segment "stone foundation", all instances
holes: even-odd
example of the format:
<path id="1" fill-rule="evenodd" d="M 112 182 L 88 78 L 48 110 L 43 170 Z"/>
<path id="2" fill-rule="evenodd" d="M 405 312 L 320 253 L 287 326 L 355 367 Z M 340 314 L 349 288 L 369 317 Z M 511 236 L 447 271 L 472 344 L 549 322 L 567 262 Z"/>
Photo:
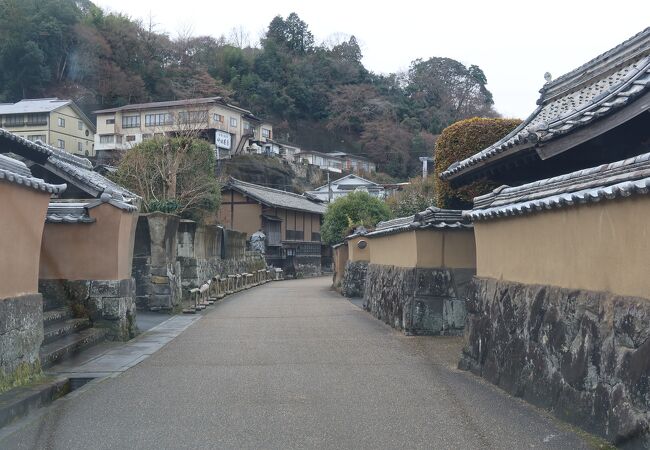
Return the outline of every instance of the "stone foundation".
<path id="1" fill-rule="evenodd" d="M 482 376 L 510 393 L 549 410 L 562 419 L 580 426 L 617 444 L 627 443 L 635 447 L 649 447 L 648 431 L 650 424 L 650 308 L 650 299 L 617 296 L 602 292 L 564 289 L 550 286 L 530 285 L 475 277 L 468 292 L 467 309 L 466 344 L 459 367 Z"/>
<path id="2" fill-rule="evenodd" d="M 462 333 L 466 314 L 464 297 L 466 289 L 474 273 L 474 269 L 455 269 L 405 268 L 393 266 L 370 264 L 367 270 L 364 298 L 364 307 L 376 317 L 410 335 L 456 335 Z"/>
<path id="3" fill-rule="evenodd" d="M 43 340 L 43 317 L 42 298 L 41 294 L 29 294 L 21 296 L 0 299 L 0 393 L 13 387 L 26 383 L 34 376 L 40 374 L 39 349 Z"/>
<path id="4" fill-rule="evenodd" d="M 365 288 L 366 276 L 369 262 L 365 261 L 347 261 L 345 267 L 341 285 L 341 294 L 347 297 L 363 297 Z"/>
<path id="5" fill-rule="evenodd" d="M 89 317 L 95 327 L 103 327 L 107 329 L 106 337 L 110 340 L 129 340 L 137 335 L 137 328 L 135 318 L 136 311 L 135 298 L 135 282 L 132 278 L 122 280 L 39 280 L 39 289 L 43 294 L 43 300 L 47 308 L 67 306 L 71 309 L 75 317 Z M 41 330 L 42 328 L 42 312 L 41 314 Z"/>

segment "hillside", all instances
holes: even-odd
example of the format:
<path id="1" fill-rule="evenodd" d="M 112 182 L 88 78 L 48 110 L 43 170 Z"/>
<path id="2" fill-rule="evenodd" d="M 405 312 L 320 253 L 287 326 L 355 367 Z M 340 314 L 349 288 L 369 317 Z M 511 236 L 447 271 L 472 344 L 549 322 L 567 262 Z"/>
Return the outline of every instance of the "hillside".
<path id="1" fill-rule="evenodd" d="M 0 0 L 0 102 L 11 102 L 26 98 L 53 96 L 72 99 L 87 112 L 137 102 L 158 101 L 220 95 L 272 121 L 275 127 L 275 137 L 312 149 L 324 151 L 342 150 L 367 156 L 377 162 L 379 170 L 401 179 L 418 172 L 418 157 L 431 154 L 436 135 L 446 126 L 460 119 L 475 116 L 494 116 L 492 96 L 486 87 L 487 79 L 478 66 L 467 67 L 452 59 L 436 57 L 413 61 L 407 73 L 386 75 L 373 74 L 363 66 L 360 48 L 354 36 L 327 44 L 316 44 L 307 24 L 295 14 L 272 19 L 258 48 L 244 47 L 223 37 L 183 35 L 173 38 L 152 26 L 119 14 L 106 13 L 88 0 Z"/>

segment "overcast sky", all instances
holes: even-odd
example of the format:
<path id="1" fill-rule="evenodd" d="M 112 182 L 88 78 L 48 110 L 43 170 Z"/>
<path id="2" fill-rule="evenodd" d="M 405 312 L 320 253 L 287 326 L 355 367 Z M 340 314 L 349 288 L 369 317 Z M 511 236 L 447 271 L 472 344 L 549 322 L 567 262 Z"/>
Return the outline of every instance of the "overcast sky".
<path id="1" fill-rule="evenodd" d="M 467 0 L 426 1 L 398 0 L 383 6 L 378 1 L 332 0 L 327 1 L 287 0 L 256 1 L 158 0 L 154 2 L 127 0 L 95 0 L 96 4 L 111 11 L 125 13 L 135 19 L 146 19 L 151 15 L 159 30 L 174 36 L 180 31 L 190 29 L 194 35 L 228 36 L 233 28 L 242 27 L 249 31 L 251 41 L 256 43 L 274 16 L 295 12 L 308 24 L 318 43 L 340 34 L 356 36 L 362 48 L 366 68 L 375 72 L 389 73 L 407 69 L 413 59 L 436 56 L 453 58 L 467 65 L 475 64 L 481 67 L 487 76 L 489 89 L 494 95 L 496 108 L 503 116 L 523 118 L 532 112 L 547 71 L 555 78 L 614 46 L 650 25 L 650 1 L 632 0 L 607 1 L 563 0 L 506 1 L 502 0 L 483 1 Z"/>

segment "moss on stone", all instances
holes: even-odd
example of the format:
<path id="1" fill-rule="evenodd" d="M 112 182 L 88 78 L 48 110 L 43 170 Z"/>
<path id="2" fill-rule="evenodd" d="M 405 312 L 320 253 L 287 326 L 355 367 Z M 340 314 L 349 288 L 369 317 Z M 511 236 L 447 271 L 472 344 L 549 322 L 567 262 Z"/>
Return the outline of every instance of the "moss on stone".
<path id="1" fill-rule="evenodd" d="M 34 363 L 22 362 L 18 364 L 17 368 L 10 373 L 6 373 L 4 370 L 0 371 L 0 394 L 16 387 L 22 386 L 41 379 L 43 375 L 39 358 Z"/>

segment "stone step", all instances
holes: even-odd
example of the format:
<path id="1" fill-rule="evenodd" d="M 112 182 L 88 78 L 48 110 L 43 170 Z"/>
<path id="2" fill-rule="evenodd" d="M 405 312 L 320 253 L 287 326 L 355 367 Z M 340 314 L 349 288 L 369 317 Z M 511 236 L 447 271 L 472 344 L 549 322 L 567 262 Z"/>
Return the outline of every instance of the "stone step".
<path id="1" fill-rule="evenodd" d="M 103 340 L 106 334 L 106 330 L 99 328 L 87 328 L 76 333 L 63 337 L 45 345 L 41 346 L 40 353 L 41 364 L 44 369 L 64 360 L 97 343 Z"/>
<path id="2" fill-rule="evenodd" d="M 72 311 L 68 308 L 63 307 L 46 311 L 43 312 L 43 322 L 45 327 L 53 323 L 63 321 L 72 318 Z"/>
<path id="3" fill-rule="evenodd" d="M 90 327 L 92 322 L 87 318 L 72 318 L 64 320 L 58 321 L 44 326 L 44 337 L 43 344 L 47 344 L 52 342 L 57 339 L 61 338 Z"/>

